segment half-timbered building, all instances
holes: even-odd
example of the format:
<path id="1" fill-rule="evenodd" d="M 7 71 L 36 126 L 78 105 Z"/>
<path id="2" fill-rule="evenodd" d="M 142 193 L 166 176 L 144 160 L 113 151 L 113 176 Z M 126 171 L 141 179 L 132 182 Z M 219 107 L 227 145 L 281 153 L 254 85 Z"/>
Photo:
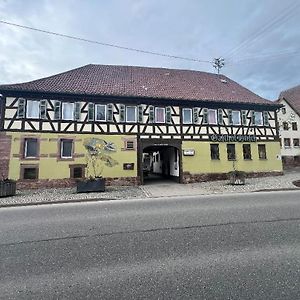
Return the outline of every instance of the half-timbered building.
<path id="1" fill-rule="evenodd" d="M 149 172 L 172 178 L 181 183 L 186 183 L 224 177 L 227 172 L 234 170 L 245 171 L 251 175 L 280 174 L 282 169 L 276 111 L 280 105 L 262 98 L 225 76 L 197 71 L 124 66 L 88 65 L 64 73 L 25 83 L 5 85 L 0 86 L 1 99 L 0 140 L 0 175 L 18 180 L 20 186 L 29 185 L 55 186 L 71 184 L 76 178 L 83 178 L 92 175 L 87 163 L 87 141 L 93 141 L 93 146 L 103 150 L 100 154 L 105 163 L 101 168 L 101 175 L 111 182 L 122 184 L 142 184 L 146 178 L 145 167 L 146 163 Z M 108 153 L 105 149 L 114 149 Z M 110 163 L 111 158 L 115 163 Z"/>

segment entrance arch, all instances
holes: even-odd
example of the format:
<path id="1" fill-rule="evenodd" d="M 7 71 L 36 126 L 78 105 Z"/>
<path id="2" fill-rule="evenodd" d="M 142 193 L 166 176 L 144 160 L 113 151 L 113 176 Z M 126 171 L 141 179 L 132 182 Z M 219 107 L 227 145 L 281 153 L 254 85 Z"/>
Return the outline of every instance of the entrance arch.
<path id="1" fill-rule="evenodd" d="M 168 179 L 182 184 L 182 160 L 181 141 L 160 139 L 158 140 L 141 140 L 139 146 L 139 169 L 138 167 L 140 182 L 141 184 L 145 184 L 145 182 L 150 181 L 157 182 Z"/>

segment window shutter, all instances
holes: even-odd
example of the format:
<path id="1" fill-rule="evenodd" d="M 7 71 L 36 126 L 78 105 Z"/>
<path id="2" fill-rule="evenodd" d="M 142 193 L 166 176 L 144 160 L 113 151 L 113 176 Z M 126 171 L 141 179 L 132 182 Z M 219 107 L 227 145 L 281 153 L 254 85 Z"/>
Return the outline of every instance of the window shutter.
<path id="1" fill-rule="evenodd" d="M 233 110 L 228 110 L 228 121 L 229 125 L 232 125 L 233 124 L 232 111 Z"/>
<path id="2" fill-rule="evenodd" d="M 218 124 L 223 124 L 223 113 L 222 109 L 218 109 Z"/>
<path id="3" fill-rule="evenodd" d="M 121 103 L 120 108 L 120 122 L 125 122 L 125 105 L 122 105 Z"/>
<path id="4" fill-rule="evenodd" d="M 54 106 L 54 118 L 55 120 L 59 120 L 61 117 L 61 102 L 59 101 L 55 101 Z"/>
<path id="5" fill-rule="evenodd" d="M 89 103 L 88 106 L 88 121 L 94 121 L 95 117 L 94 119 L 94 105 L 93 103 Z"/>
<path id="6" fill-rule="evenodd" d="M 76 121 L 80 120 L 81 112 L 81 103 L 79 102 L 75 102 L 74 116 L 74 120 L 78 120 Z"/>
<path id="7" fill-rule="evenodd" d="M 108 104 L 107 107 L 107 121 L 109 122 L 113 122 L 113 104 Z"/>
<path id="8" fill-rule="evenodd" d="M 205 108 L 203 110 L 203 124 L 207 124 L 208 122 L 208 110 L 209 109 Z"/>
<path id="9" fill-rule="evenodd" d="M 252 125 L 255 125 L 256 124 L 255 115 L 255 111 L 251 111 L 251 121 Z"/>
<path id="10" fill-rule="evenodd" d="M 143 105 L 139 105 L 138 108 L 138 122 L 141 123 L 143 122 Z"/>
<path id="11" fill-rule="evenodd" d="M 199 121 L 199 113 L 197 112 L 199 112 L 198 108 L 195 108 L 194 106 L 193 111 L 193 123 L 197 124 Z"/>
<path id="12" fill-rule="evenodd" d="M 171 123 L 172 121 L 171 111 L 171 107 L 169 106 L 167 107 L 166 108 L 166 123 Z"/>
<path id="13" fill-rule="evenodd" d="M 267 126 L 269 125 L 269 118 L 268 113 L 269 112 L 265 111 L 263 113 L 263 124 Z"/>
<path id="14" fill-rule="evenodd" d="M 40 118 L 42 119 L 46 119 L 47 117 L 47 100 L 41 100 L 40 103 Z"/>
<path id="15" fill-rule="evenodd" d="M 25 116 L 25 101 L 27 101 L 23 98 L 20 98 L 18 101 L 17 117 L 20 118 L 24 118 Z"/>
<path id="16" fill-rule="evenodd" d="M 149 106 L 149 122 L 152 123 L 154 122 L 154 106 Z"/>

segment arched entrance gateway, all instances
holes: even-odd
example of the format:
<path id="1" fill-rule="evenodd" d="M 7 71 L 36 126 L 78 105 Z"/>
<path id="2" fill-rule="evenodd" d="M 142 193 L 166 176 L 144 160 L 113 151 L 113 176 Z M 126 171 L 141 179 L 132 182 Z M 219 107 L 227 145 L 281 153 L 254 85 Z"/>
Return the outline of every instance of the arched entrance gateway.
<path id="1" fill-rule="evenodd" d="M 139 146 L 139 175 L 141 184 L 146 184 L 152 182 L 159 182 L 168 180 L 180 183 L 182 183 L 182 160 L 181 141 L 160 139 L 158 140 L 141 140 Z"/>

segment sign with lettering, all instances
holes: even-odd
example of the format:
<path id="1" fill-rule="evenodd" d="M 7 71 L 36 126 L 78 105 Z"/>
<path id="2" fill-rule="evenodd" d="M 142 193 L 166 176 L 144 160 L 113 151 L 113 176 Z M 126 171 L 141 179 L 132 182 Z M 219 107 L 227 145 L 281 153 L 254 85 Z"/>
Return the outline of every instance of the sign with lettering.
<path id="1" fill-rule="evenodd" d="M 230 135 L 224 134 L 222 135 L 214 134 L 209 136 L 209 139 L 214 142 L 256 142 L 257 139 L 255 135 Z"/>
<path id="2" fill-rule="evenodd" d="M 195 150 L 193 149 L 187 149 L 183 150 L 183 155 L 186 156 L 194 156 L 195 154 Z"/>

